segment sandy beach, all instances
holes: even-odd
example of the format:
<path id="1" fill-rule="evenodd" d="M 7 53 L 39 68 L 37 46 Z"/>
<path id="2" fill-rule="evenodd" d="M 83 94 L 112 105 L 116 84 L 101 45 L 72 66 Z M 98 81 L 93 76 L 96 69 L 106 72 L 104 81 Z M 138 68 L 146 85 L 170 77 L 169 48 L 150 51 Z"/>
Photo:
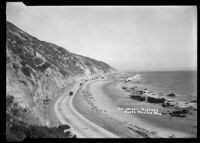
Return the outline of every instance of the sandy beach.
<path id="1" fill-rule="evenodd" d="M 92 81 L 82 86 L 81 89 L 73 101 L 74 108 L 84 116 L 96 124 L 110 131 L 123 138 L 131 138 L 129 137 L 136 138 L 141 138 L 145 137 L 156 138 L 165 137 L 163 138 L 176 137 L 186 138 L 191 137 L 196 137 L 195 125 L 192 125 L 193 121 L 195 122 L 192 116 L 190 117 L 178 119 L 176 118 L 172 118 L 164 114 L 160 115 L 138 114 L 129 113 L 125 113 L 119 110 L 119 107 L 124 108 L 147 108 L 156 109 L 160 112 L 164 111 L 160 105 L 147 103 L 143 103 L 130 99 L 126 91 L 122 90 L 120 84 L 122 83 L 111 80 L 103 80 L 99 81 Z"/>
<path id="2" fill-rule="evenodd" d="M 93 102 L 93 98 L 87 89 L 88 89 L 88 85 L 92 84 L 95 81 L 92 81 L 88 83 L 83 85 L 76 96 L 74 97 L 73 101 L 73 105 L 76 110 L 88 119 L 96 124 L 113 133 L 122 138 L 129 138 L 133 137 L 136 138 L 140 138 L 141 136 L 129 130 L 125 125 L 126 123 L 115 119 L 110 115 L 107 114 L 106 111 L 104 111 L 98 108 Z"/>

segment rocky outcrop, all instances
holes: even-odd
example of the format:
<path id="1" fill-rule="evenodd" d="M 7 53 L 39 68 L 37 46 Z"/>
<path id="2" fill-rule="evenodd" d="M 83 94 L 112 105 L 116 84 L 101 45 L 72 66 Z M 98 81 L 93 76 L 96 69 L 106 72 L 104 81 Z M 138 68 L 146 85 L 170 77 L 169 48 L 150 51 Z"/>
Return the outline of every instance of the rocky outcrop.
<path id="1" fill-rule="evenodd" d="M 163 103 L 167 100 L 164 98 L 159 98 L 151 97 L 147 97 L 147 101 L 150 103 Z"/>
<path id="2" fill-rule="evenodd" d="M 175 97 L 176 95 L 172 93 L 167 95 L 169 97 Z"/>
<path id="3" fill-rule="evenodd" d="M 184 117 L 189 113 L 189 109 L 185 108 L 187 109 L 182 109 L 176 110 L 170 113 L 169 113 L 171 117 L 179 117 L 183 118 Z"/>
<path id="4" fill-rule="evenodd" d="M 35 117 L 39 120 L 41 125 L 49 125 L 48 116 L 46 113 L 48 103 L 57 96 L 63 93 L 63 91 L 73 85 L 78 80 L 91 78 L 96 76 L 113 72 L 115 69 L 111 67 L 106 63 L 72 53 L 65 49 L 54 44 L 42 41 L 28 34 L 11 23 L 7 21 L 6 26 L 6 88 L 6 93 L 14 97 L 15 102 L 16 102 L 23 108 L 28 110 L 31 115 Z M 31 123 L 29 119 L 29 123 Z"/>
<path id="5" fill-rule="evenodd" d="M 131 95 L 130 98 L 136 100 L 141 101 L 145 101 L 145 97 L 138 95 Z"/>

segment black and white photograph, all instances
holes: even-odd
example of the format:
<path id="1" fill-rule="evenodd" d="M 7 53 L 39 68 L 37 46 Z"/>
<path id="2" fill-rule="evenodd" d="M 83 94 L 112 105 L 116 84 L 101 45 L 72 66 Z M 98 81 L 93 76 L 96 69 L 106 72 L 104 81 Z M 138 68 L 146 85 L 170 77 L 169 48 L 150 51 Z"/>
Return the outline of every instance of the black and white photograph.
<path id="1" fill-rule="evenodd" d="M 116 5 L 100 6 L 77 6 L 73 5 L 51 6 L 28 6 L 21 2 L 6 2 L 6 127 L 5 131 L 6 141 L 22 141 L 26 139 L 57 138 L 67 139 L 72 138 L 105 138 L 131 138 L 135 139 L 148 138 L 197 138 L 197 6 L 193 5 L 145 6 L 123 6 Z"/>

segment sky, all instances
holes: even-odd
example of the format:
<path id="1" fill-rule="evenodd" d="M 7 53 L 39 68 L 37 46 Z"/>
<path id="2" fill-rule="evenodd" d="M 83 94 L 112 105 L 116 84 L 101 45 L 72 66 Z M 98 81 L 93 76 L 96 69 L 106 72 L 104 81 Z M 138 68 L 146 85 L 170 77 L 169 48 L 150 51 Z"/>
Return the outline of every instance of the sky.
<path id="1" fill-rule="evenodd" d="M 6 12 L 6 19 L 29 34 L 41 40 L 53 43 L 62 47 L 73 53 L 79 54 L 85 56 L 104 62 L 121 71 L 135 71 L 180 70 L 197 70 L 197 6 L 56 6 L 27 6 L 22 3 L 11 2 L 7 3 Z"/>

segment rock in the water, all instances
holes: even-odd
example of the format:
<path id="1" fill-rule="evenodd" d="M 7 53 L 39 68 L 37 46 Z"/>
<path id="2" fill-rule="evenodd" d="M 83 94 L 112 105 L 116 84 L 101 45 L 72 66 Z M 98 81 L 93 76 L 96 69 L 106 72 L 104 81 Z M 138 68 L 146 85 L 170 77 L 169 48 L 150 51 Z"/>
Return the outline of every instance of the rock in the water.
<path id="1" fill-rule="evenodd" d="M 130 98 L 136 100 L 141 101 L 145 101 L 145 97 L 136 95 L 131 95 Z"/>
<path id="2" fill-rule="evenodd" d="M 193 101 L 190 102 L 192 103 L 197 103 L 197 100 L 193 100 Z"/>
<path id="3" fill-rule="evenodd" d="M 170 113 L 168 113 L 172 116 L 170 117 L 182 117 L 182 118 L 186 116 L 186 114 L 190 113 L 189 112 L 189 109 L 183 109 L 181 110 L 177 110 Z"/>
<path id="4" fill-rule="evenodd" d="M 170 97 L 174 97 L 177 96 L 173 93 L 166 95 Z"/>
<path id="5" fill-rule="evenodd" d="M 141 95 L 141 94 L 145 93 L 145 92 L 141 90 L 137 90 L 136 93 L 137 93 Z"/>
<path id="6" fill-rule="evenodd" d="M 166 102 L 162 104 L 162 107 L 173 107 L 174 105 L 168 102 Z"/>
<path id="7" fill-rule="evenodd" d="M 157 98 L 151 97 L 147 97 L 147 101 L 150 103 L 163 103 L 167 100 L 164 98 Z"/>

